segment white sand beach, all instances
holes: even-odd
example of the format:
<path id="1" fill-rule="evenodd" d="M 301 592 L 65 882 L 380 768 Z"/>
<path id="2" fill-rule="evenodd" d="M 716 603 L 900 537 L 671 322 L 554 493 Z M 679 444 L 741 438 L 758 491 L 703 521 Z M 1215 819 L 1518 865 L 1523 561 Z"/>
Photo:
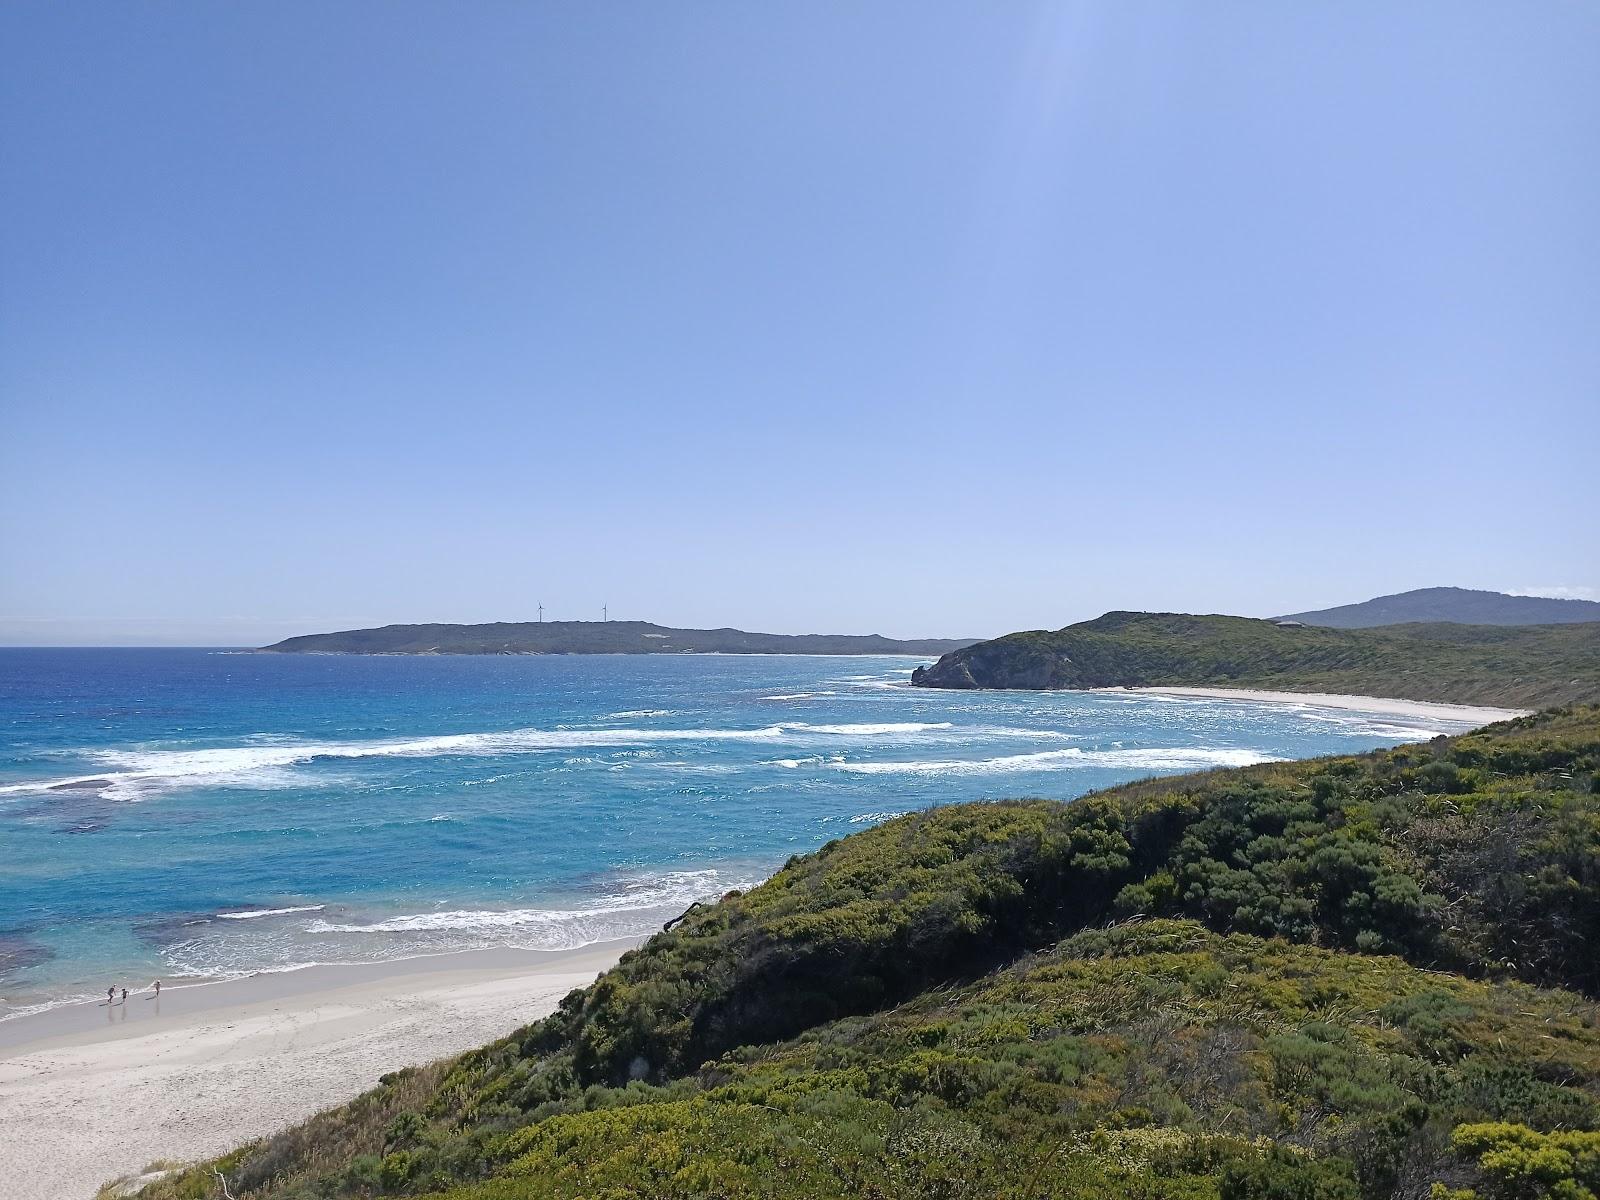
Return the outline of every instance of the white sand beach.
<path id="1" fill-rule="evenodd" d="M 1531 710 L 1435 703 L 1402 699 L 1340 694 L 1198 687 L 1140 687 L 1093 689 L 1099 690 L 1203 699 L 1215 699 L 1307 705 L 1455 724 L 1467 724 L 1475 727 L 1527 715 Z"/>
<path id="2" fill-rule="evenodd" d="M 588 984 L 637 941 L 627 939 L 564 952 L 490 950 L 364 966 L 319 966 L 293 972 L 163 989 L 158 1000 L 141 993 L 116 1006 L 80 1004 L 0 1022 L 0 1193 L 8 1200 L 88 1200 L 101 1184 L 159 1159 L 194 1160 L 223 1152 L 240 1143 L 285 1127 L 370 1088 L 387 1072 L 468 1050 L 547 1014 L 569 990 Z"/>

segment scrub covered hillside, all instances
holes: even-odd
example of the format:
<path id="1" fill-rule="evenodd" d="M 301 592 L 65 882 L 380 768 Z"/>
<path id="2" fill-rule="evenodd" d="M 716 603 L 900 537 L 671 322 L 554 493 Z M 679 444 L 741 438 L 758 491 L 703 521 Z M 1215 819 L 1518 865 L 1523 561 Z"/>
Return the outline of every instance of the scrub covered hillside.
<path id="1" fill-rule="evenodd" d="M 1350 693 L 1440 702 L 1532 708 L 1600 700 L 1600 623 L 1535 626 L 1475 626 L 1441 623 L 1346 629 L 1287 626 L 1253 618 L 1162 613 L 1115 612 L 1055 631 L 1020 632 L 952 651 L 912 676 L 918 686 L 954 688 L 1068 689 L 1131 686 L 1222 686 Z"/>
<path id="2" fill-rule="evenodd" d="M 1065 804 L 1040 800 L 952 806 L 909 815 L 795 859 L 763 886 L 691 912 L 541 1022 L 461 1058 L 391 1075 L 357 1101 L 144 1190 L 151 1199 L 222 1195 L 288 1198 L 439 1194 L 462 1200 L 550 1197 L 1132 1197 L 1180 1200 L 1592 1199 L 1600 1177 L 1600 708 L 1555 711 L 1392 751 L 1140 782 Z"/>

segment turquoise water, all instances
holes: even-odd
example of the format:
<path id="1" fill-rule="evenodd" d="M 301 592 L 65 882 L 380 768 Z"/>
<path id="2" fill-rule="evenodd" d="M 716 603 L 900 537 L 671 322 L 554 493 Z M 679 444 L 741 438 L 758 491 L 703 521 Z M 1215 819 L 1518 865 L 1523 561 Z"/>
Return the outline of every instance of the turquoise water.
<path id="1" fill-rule="evenodd" d="M 790 856 L 905 811 L 957 801 L 1021 795 L 1068 797 L 1138 776 L 1362 749 L 1431 735 L 1452 727 L 1300 706 L 1078 693 L 953 693 L 909 688 L 912 660 L 892 658 L 657 656 L 363 658 L 253 655 L 196 650 L 0 650 L 0 1015 L 158 977 L 213 976 L 497 946 L 563 948 L 652 929 L 693 901 L 760 880 Z"/>

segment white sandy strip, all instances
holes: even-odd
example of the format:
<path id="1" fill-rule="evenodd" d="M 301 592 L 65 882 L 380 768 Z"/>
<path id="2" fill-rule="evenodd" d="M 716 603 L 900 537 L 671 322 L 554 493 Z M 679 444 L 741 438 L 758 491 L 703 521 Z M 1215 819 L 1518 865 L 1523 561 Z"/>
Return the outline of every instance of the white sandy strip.
<path id="1" fill-rule="evenodd" d="M 335 984 L 312 991 L 151 1019 L 147 1015 L 118 1027 L 103 1006 L 87 1006 L 84 1030 L 0 1051 L 0 1193 L 7 1200 L 88 1200 L 106 1180 L 136 1172 L 155 1159 L 193 1160 L 217 1155 L 245 1141 L 284 1128 L 375 1086 L 380 1075 L 406 1065 L 418 1065 L 486 1043 L 552 1011 L 560 998 L 613 964 L 626 945 L 613 943 L 585 950 L 523 959 L 515 966 L 461 966 L 471 956 L 447 956 L 444 967 L 382 978 L 330 968 L 310 968 Z M 180 995 L 216 988 L 247 996 L 249 980 L 165 991 L 160 1001 L 170 1010 Z"/>
<path id="2" fill-rule="evenodd" d="M 1469 724 L 1479 726 L 1527 715 L 1531 710 L 1512 709 L 1424 702 L 1402 699 L 1338 694 L 1196 687 L 1131 687 L 1120 689 L 1094 689 L 1192 698 L 1287 703 L 1405 717 L 1419 720 Z"/>

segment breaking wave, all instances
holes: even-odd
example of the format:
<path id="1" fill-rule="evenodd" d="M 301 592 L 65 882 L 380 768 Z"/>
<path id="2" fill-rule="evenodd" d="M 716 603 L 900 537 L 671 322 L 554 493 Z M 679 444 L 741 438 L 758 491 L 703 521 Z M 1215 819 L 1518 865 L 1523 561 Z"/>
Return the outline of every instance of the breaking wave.
<path id="1" fill-rule="evenodd" d="M 318 761 L 455 756 L 496 756 L 589 748 L 626 747 L 675 742 L 776 742 L 813 737 L 841 738 L 910 735 L 950 728 L 951 722 L 890 722 L 811 725 L 794 721 L 750 729 L 531 729 L 373 741 L 282 743 L 184 750 L 94 750 L 85 756 L 106 765 L 106 771 L 66 778 L 0 785 L 0 796 L 61 791 L 89 791 L 109 800 L 137 801 L 153 792 L 188 786 L 218 786 L 260 789 L 293 786 L 297 781 L 288 768 Z"/>
<path id="2" fill-rule="evenodd" d="M 371 922 L 332 922 L 315 918 L 304 925 L 306 933 L 360 934 L 505 929 L 534 926 L 555 929 L 622 914 L 637 914 L 664 908 L 676 908 L 717 895 L 735 885 L 724 881 L 723 874 L 714 868 L 668 873 L 626 883 L 621 890 L 577 907 L 561 909 L 524 908 L 504 909 L 467 909 L 399 915 Z"/>
<path id="3" fill-rule="evenodd" d="M 1092 751 L 1075 748 L 974 760 L 932 760 L 901 762 L 843 762 L 836 764 L 838 769 L 859 774 L 978 775 L 1025 771 L 1048 771 L 1102 767 L 1128 769 L 1181 770 L 1242 766 L 1282 760 L 1253 750 L 1221 748 L 1157 748 Z"/>
<path id="4" fill-rule="evenodd" d="M 607 893 L 562 907 L 470 908 L 335 919 L 320 916 L 293 918 L 294 910 L 284 910 L 286 920 L 251 935 L 216 925 L 164 947 L 160 954 L 172 975 L 226 977 L 297 969 L 314 964 L 381 961 L 486 948 L 569 950 L 609 940 L 648 934 L 695 902 L 716 898 L 731 889 L 752 886 L 760 876 L 739 869 L 707 869 L 666 872 L 616 881 Z"/>
<path id="5" fill-rule="evenodd" d="M 243 911 L 217 913 L 218 919 L 231 920 L 247 920 L 267 917 L 287 915 L 307 912 L 322 911 L 326 906 L 322 904 L 316 904 L 272 909 L 247 910 Z"/>

